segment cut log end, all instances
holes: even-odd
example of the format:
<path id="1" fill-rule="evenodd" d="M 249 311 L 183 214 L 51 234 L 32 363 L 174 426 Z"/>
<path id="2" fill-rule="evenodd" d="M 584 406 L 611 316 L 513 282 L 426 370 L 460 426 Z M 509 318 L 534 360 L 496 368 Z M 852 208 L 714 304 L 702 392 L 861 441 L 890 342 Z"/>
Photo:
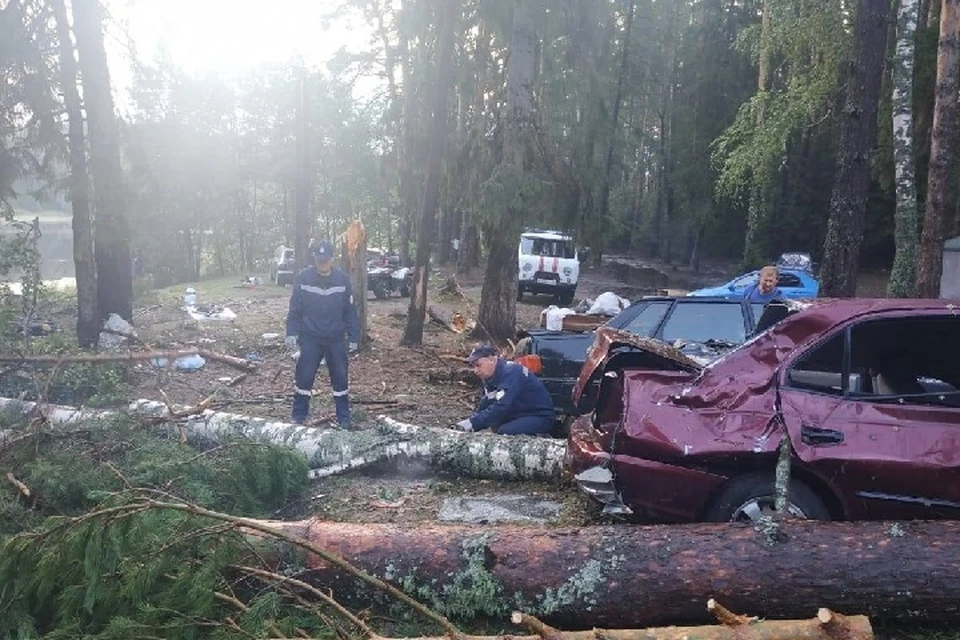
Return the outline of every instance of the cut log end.
<path id="1" fill-rule="evenodd" d="M 710 598 L 707 603 L 707 609 L 722 625 L 729 626 L 740 626 L 747 625 L 755 621 L 757 618 L 739 614 L 735 614 L 717 602 L 714 598 Z"/>

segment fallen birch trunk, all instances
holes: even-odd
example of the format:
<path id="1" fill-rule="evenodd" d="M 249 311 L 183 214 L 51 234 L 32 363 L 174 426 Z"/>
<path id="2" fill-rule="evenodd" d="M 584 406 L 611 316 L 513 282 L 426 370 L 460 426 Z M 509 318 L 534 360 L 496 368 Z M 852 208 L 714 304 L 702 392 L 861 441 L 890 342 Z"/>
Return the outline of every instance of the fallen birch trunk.
<path id="1" fill-rule="evenodd" d="M 190 440 L 213 441 L 242 437 L 258 442 L 292 446 L 306 456 L 313 477 L 324 477 L 401 457 L 425 459 L 435 468 L 477 478 L 528 480 L 551 480 L 559 478 L 566 444 L 557 439 L 464 433 L 456 430 L 419 426 L 400 422 L 387 417 L 379 417 L 375 428 L 359 431 L 313 428 L 243 415 L 206 410 L 191 416 L 186 409 L 178 412 L 177 422 Z M 56 405 L 43 405 L 44 416 L 53 424 L 75 424 L 87 420 L 115 416 L 118 412 L 97 411 Z M 127 413 L 136 418 L 161 419 L 170 415 L 165 403 L 138 399 L 129 405 Z M 35 403 L 0 397 L 0 409 L 29 413 L 38 409 Z M 5 434 L 0 430 L 0 446 Z"/>
<path id="2" fill-rule="evenodd" d="M 752 526 L 726 523 L 677 526 L 595 526 L 573 529 L 510 526 L 478 527 L 443 525 L 353 524 L 310 520 L 271 524 L 339 556 L 363 570 L 396 585 L 436 611 L 452 617 L 503 617 L 518 609 L 565 628 L 604 627 L 632 628 L 668 624 L 697 624 L 711 622 L 703 603 L 713 597 L 735 611 L 748 611 L 763 618 L 804 618 L 821 605 L 836 611 L 855 611 L 882 620 L 957 622 L 960 615 L 960 522 L 850 523 L 791 521 L 781 525 L 787 540 L 774 544 Z M 301 578 L 323 589 L 330 588 L 339 601 L 365 602 L 371 598 L 370 589 L 311 555 L 306 558 L 307 571 Z"/>
<path id="3" fill-rule="evenodd" d="M 107 353 L 63 355 L 52 355 L 48 354 L 38 355 L 0 355 L 0 364 L 7 363 L 64 364 L 68 363 L 133 362 L 162 358 L 170 360 L 197 355 L 209 360 L 219 362 L 250 373 L 258 368 L 256 364 L 241 358 L 204 349 L 194 348 L 186 348 L 174 350 L 160 350 L 130 351 Z"/>

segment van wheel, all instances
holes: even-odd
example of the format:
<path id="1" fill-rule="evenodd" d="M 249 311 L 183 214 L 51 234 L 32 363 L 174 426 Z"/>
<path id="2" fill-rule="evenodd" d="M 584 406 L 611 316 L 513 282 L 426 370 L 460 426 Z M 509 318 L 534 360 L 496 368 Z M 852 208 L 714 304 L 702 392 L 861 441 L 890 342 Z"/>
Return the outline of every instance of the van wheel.
<path id="1" fill-rule="evenodd" d="M 560 306 L 565 307 L 569 306 L 573 301 L 575 293 L 574 291 L 565 291 L 557 295 L 557 298 Z"/>
<path id="2" fill-rule="evenodd" d="M 522 288 L 518 288 L 516 300 L 519 301 L 521 301 L 523 296 L 523 290 Z"/>
<path id="3" fill-rule="evenodd" d="M 765 516 L 772 516 L 775 512 L 774 473 L 749 473 L 731 480 L 710 503 L 705 514 L 705 520 L 715 522 L 754 522 Z M 791 517 L 827 521 L 831 519 L 830 514 L 824 502 L 806 484 L 795 478 L 790 479 L 788 511 Z"/>

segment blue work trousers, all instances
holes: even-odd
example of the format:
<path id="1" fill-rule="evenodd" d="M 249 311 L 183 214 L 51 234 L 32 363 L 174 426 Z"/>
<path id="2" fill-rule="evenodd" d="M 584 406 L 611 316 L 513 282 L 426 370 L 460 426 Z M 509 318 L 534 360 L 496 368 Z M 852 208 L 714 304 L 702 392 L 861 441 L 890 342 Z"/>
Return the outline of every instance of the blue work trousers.
<path id="1" fill-rule="evenodd" d="M 301 338 L 299 342 L 300 356 L 297 362 L 295 376 L 295 385 L 292 415 L 294 422 L 303 422 L 308 415 L 313 386 L 321 360 L 325 358 L 329 373 L 336 411 L 337 421 L 341 427 L 349 427 L 350 421 L 348 390 L 348 354 L 347 345 L 344 340 L 328 343 L 324 343 L 308 338 Z"/>
<path id="2" fill-rule="evenodd" d="M 555 419 L 553 415 L 548 416 L 522 416 L 508 421 L 498 427 L 495 431 L 501 435 L 546 435 L 551 433 L 553 429 Z"/>

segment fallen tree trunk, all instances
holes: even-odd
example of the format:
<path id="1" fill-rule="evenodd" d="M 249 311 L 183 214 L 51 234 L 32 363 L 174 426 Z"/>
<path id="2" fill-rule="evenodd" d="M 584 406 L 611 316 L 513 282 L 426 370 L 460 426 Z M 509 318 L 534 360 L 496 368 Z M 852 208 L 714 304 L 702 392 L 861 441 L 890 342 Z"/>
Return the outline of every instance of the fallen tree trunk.
<path id="1" fill-rule="evenodd" d="M 668 624 L 697 624 L 711 621 L 703 603 L 713 597 L 733 610 L 747 611 L 765 618 L 804 618 L 821 605 L 836 611 L 855 611 L 882 620 L 957 622 L 960 615 L 960 522 L 848 523 L 790 521 L 781 525 L 786 541 L 770 545 L 765 535 L 748 525 L 712 524 L 677 526 L 601 526 L 567 529 L 508 526 L 482 527 L 430 525 L 351 524 L 311 520 L 294 523 L 270 523 L 342 557 L 355 566 L 397 586 L 440 613 L 455 617 L 503 617 L 516 608 L 566 628 L 601 627 L 641 627 Z M 311 555 L 305 580 L 332 591 L 340 601 L 369 600 L 370 590 Z"/>
<path id="2" fill-rule="evenodd" d="M 425 459 L 435 468 L 476 478 L 531 480 L 553 480 L 559 478 L 566 444 L 556 439 L 466 433 L 456 430 L 411 425 L 381 416 L 374 428 L 361 431 L 313 428 L 243 415 L 207 410 L 191 415 L 191 410 L 177 408 L 175 419 L 190 440 L 213 441 L 242 437 L 255 441 L 292 446 L 305 455 L 314 477 L 323 477 L 401 457 Z M 57 424 L 72 424 L 113 415 L 118 413 L 42 404 L 41 410 L 48 421 Z M 156 420 L 171 416 L 165 403 L 137 399 L 126 410 L 131 416 Z M 0 397 L 0 410 L 14 410 L 21 413 L 30 413 L 38 410 L 37 404 Z M 0 446 L 5 435 L 0 430 Z"/>
<path id="3" fill-rule="evenodd" d="M 257 370 L 257 365 L 245 359 L 204 349 L 191 348 L 174 350 L 159 350 L 131 351 L 90 354 L 56 355 L 45 354 L 41 355 L 0 355 L 0 363 L 24 363 L 49 364 L 116 362 L 132 362 L 149 360 L 161 358 L 170 360 L 197 355 L 209 360 L 219 362 L 243 371 L 250 372 Z"/>

